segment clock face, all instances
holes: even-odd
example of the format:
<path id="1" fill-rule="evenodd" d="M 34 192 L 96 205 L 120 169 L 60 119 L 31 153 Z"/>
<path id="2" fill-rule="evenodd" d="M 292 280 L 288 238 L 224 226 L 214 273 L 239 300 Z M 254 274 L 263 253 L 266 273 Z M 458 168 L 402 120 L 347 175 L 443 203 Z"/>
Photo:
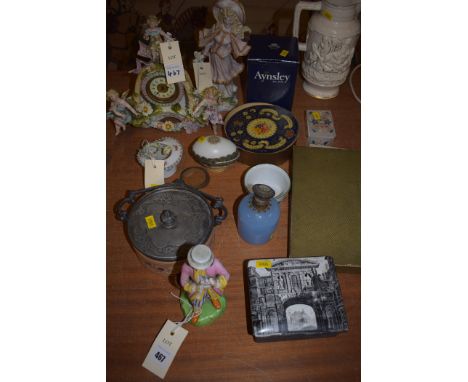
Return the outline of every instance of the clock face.
<path id="1" fill-rule="evenodd" d="M 142 81 L 141 92 L 144 98 L 149 102 L 153 104 L 162 104 L 171 105 L 179 102 L 182 95 L 181 84 L 178 83 L 174 84 L 168 84 L 166 80 L 164 72 L 158 72 L 151 72 L 144 76 Z"/>
<path id="2" fill-rule="evenodd" d="M 155 77 L 148 83 L 149 89 L 149 93 L 151 93 L 154 97 L 158 99 L 167 100 L 172 98 L 176 92 L 176 88 L 174 84 L 167 84 L 166 79 L 162 77 Z"/>

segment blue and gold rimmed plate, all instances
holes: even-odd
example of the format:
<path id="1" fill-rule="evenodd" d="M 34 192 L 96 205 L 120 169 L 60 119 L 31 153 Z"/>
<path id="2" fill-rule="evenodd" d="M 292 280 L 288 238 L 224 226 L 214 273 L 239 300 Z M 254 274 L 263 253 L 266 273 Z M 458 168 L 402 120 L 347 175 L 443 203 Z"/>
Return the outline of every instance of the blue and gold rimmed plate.
<path id="1" fill-rule="evenodd" d="M 273 154 L 284 151 L 292 146 L 295 142 L 298 136 L 298 122 L 291 112 L 281 107 L 272 104 L 264 103 L 247 103 L 234 109 L 226 116 L 224 126 L 226 137 L 232 141 L 241 150 L 257 154 Z"/>

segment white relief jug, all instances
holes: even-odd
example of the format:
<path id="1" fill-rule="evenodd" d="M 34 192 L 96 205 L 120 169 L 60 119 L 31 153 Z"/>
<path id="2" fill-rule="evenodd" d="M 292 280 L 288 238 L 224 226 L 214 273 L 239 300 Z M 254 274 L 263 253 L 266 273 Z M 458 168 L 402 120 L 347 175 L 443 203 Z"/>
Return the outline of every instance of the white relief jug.
<path id="1" fill-rule="evenodd" d="M 295 8 L 293 31 L 294 37 L 298 37 L 300 16 L 302 10 L 310 10 L 321 11 L 313 14 L 308 23 L 306 43 L 299 42 L 299 50 L 304 51 L 304 58 L 301 66 L 304 79 L 303 86 L 305 91 L 312 96 L 325 99 L 332 98 L 338 95 L 340 85 L 345 82 L 348 75 L 356 44 L 360 34 L 360 25 L 357 16 L 360 11 L 360 0 L 325 0 L 320 2 L 312 2 L 300 1 Z"/>

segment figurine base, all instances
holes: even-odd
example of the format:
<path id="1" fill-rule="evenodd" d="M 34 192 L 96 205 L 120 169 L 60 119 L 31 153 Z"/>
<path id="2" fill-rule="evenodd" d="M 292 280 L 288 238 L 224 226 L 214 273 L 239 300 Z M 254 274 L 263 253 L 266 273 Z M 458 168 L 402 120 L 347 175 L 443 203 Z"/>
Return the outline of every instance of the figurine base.
<path id="1" fill-rule="evenodd" d="M 227 112 L 231 110 L 238 105 L 237 93 L 238 87 L 232 82 L 228 84 L 215 84 L 216 88 L 221 92 L 221 102 L 218 106 L 218 110 L 221 112 Z"/>
<path id="2" fill-rule="evenodd" d="M 207 297 L 202 307 L 202 312 L 196 324 L 191 323 L 192 325 L 197 326 L 204 326 L 212 324 L 216 319 L 223 315 L 227 305 L 226 298 L 220 295 L 219 300 L 221 304 L 221 308 L 218 310 L 213 306 L 210 299 Z M 181 300 L 181 307 L 185 317 L 192 310 L 192 306 L 188 297 L 185 291 L 182 291 L 180 296 Z"/>

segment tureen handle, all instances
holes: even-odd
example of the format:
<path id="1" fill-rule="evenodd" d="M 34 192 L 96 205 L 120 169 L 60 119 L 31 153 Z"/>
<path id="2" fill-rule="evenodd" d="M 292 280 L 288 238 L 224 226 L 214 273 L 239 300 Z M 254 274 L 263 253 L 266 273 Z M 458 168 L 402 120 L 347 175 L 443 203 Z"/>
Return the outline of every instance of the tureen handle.
<path id="1" fill-rule="evenodd" d="M 214 217 L 214 224 L 217 225 L 221 224 L 221 222 L 225 220 L 228 214 L 228 212 L 224 204 L 223 198 L 210 195 L 200 191 L 201 190 L 197 190 L 202 196 L 209 200 L 213 203 L 212 208 L 220 210 L 218 215 Z"/>
<path id="2" fill-rule="evenodd" d="M 145 188 L 141 189 L 132 191 L 128 191 L 127 196 L 118 203 L 115 208 L 115 212 L 118 219 L 125 222 L 128 217 L 128 208 L 134 204 L 138 195 L 150 191 L 161 186 L 153 186 L 155 187 Z M 127 208 L 124 207 L 128 204 Z"/>

